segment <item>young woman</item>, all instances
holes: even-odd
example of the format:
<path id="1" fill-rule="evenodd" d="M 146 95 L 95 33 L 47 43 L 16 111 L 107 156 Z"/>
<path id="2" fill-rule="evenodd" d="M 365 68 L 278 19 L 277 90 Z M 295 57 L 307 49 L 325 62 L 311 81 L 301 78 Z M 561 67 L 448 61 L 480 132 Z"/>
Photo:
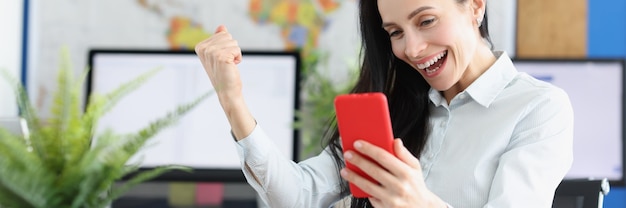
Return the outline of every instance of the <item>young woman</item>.
<path id="1" fill-rule="evenodd" d="M 352 182 L 372 196 L 367 199 L 352 199 L 352 207 L 550 207 L 556 188 L 572 164 L 573 114 L 568 97 L 564 91 L 522 73 L 518 73 L 506 53 L 491 51 L 485 13 L 487 0 L 360 0 L 360 23 L 363 47 L 361 74 L 353 92 L 384 92 L 388 98 L 394 132 L 396 157 L 364 141 L 356 141 L 357 152 L 342 153 L 336 126 L 330 127 L 328 147 L 319 155 L 296 164 L 282 157 L 249 112 L 241 93 L 242 84 L 236 66 L 242 59 L 240 48 L 223 26 L 218 27 L 215 35 L 196 46 L 196 51 L 217 93 L 222 107 L 228 118 L 237 143 L 244 173 L 249 182 L 270 207 L 328 207 L 349 193 L 346 182 Z M 359 167 L 380 183 L 374 184 L 343 167 L 344 158 Z M 365 160 L 363 156 L 374 158 L 375 163 Z"/>

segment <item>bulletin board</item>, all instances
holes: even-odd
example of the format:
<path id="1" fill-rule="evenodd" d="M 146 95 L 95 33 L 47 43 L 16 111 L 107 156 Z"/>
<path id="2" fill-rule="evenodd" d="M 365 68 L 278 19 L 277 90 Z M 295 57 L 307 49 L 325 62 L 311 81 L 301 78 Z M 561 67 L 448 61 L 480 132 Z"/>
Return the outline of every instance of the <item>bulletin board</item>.
<path id="1" fill-rule="evenodd" d="M 519 0 L 518 3 L 517 21 L 516 54 L 518 58 L 581 58 L 586 57 L 587 45 L 587 0 Z"/>

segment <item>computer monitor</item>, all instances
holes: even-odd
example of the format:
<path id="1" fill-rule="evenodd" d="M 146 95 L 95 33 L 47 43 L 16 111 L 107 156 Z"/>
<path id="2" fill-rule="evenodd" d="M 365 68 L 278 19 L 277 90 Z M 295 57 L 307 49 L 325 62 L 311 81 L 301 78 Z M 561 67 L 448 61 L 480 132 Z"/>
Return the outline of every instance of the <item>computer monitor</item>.
<path id="1" fill-rule="evenodd" d="M 100 50 L 91 50 L 89 54 L 89 64 L 91 68 L 87 92 L 104 94 L 145 72 L 157 68 L 162 68 L 159 72 L 140 87 L 126 96 L 109 112 L 102 117 L 97 128 L 99 132 L 108 127 L 117 133 L 126 133 L 135 132 L 157 118 L 163 117 L 167 112 L 174 110 L 176 106 L 190 101 L 213 88 L 207 75 L 203 68 L 199 59 L 193 51 Z M 245 182 L 236 148 L 236 144 L 230 132 L 230 127 L 215 93 L 185 116 L 176 124 L 164 130 L 149 141 L 147 147 L 141 150 L 130 162 L 140 162 L 142 171 L 164 165 L 181 165 L 193 168 L 193 173 L 175 171 L 167 173 L 155 179 L 163 181 L 220 181 Z M 268 135 L 287 158 L 297 161 L 299 140 L 298 133 L 294 128 L 295 112 L 298 108 L 299 76 L 300 58 L 297 52 L 244 52 L 242 61 L 238 66 L 243 84 L 243 95 L 252 114 Z"/>
<path id="2" fill-rule="evenodd" d="M 574 110 L 574 161 L 570 171 L 566 174 L 566 179 L 581 179 L 585 178 L 600 179 L 605 178 L 609 179 L 612 185 L 624 185 L 624 152 L 625 147 L 624 140 L 624 64 L 623 60 L 590 59 L 578 60 L 546 60 L 518 59 L 513 61 L 519 71 L 528 73 L 536 78 L 553 84 L 565 90 L 568 94 Z"/>

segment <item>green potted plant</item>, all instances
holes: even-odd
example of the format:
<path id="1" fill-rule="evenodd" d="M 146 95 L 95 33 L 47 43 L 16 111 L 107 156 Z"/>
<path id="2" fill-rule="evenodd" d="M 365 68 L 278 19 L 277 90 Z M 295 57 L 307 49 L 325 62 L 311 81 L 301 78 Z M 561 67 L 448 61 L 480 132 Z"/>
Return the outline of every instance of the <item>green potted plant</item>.
<path id="1" fill-rule="evenodd" d="M 101 133 L 95 133 L 99 118 L 114 106 L 122 97 L 138 87 L 159 70 L 154 70 L 140 76 L 105 95 L 95 94 L 89 97 L 89 101 L 83 112 L 81 105 L 81 95 L 86 73 L 77 80 L 69 66 L 66 52 L 58 74 L 58 86 L 51 111 L 52 117 L 45 120 L 39 117 L 30 102 L 20 82 L 10 77 L 5 71 L 4 75 L 15 88 L 18 105 L 22 116 L 28 124 L 30 134 L 21 136 L 11 134 L 0 127 L 0 207 L 106 207 L 132 187 L 147 180 L 151 179 L 167 171 L 175 169 L 188 170 L 187 168 L 178 166 L 165 166 L 137 174 L 119 184 L 121 178 L 138 170 L 138 164 L 129 165 L 128 160 L 142 148 L 147 141 L 161 130 L 172 124 L 208 97 L 209 92 L 189 103 L 180 106 L 163 117 L 152 122 L 136 133 L 122 135 L 107 129 Z"/>
<path id="2" fill-rule="evenodd" d="M 349 61 L 349 68 L 347 72 L 347 76 L 345 80 L 337 80 L 321 72 L 321 69 L 328 66 L 328 54 L 318 50 L 314 50 L 303 56 L 302 75 L 303 80 L 302 89 L 303 98 L 300 110 L 295 113 L 298 119 L 294 126 L 296 129 L 300 130 L 302 151 L 299 157 L 303 159 L 319 154 L 324 147 L 322 139 L 327 127 L 333 120 L 335 114 L 334 105 L 334 100 L 337 95 L 349 93 L 356 83 L 358 75 L 358 68 L 353 61 Z"/>

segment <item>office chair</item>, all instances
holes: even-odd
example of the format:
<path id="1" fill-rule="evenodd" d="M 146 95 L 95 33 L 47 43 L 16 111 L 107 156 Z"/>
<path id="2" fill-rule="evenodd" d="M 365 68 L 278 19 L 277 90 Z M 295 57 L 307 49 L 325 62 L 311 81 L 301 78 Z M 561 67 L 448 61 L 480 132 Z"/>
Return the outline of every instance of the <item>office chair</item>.
<path id="1" fill-rule="evenodd" d="M 563 180 L 556 189 L 552 208 L 602 208 L 604 196 L 609 193 L 610 187 L 608 180 L 605 178 L 598 180 L 585 179 L 575 180 Z"/>

